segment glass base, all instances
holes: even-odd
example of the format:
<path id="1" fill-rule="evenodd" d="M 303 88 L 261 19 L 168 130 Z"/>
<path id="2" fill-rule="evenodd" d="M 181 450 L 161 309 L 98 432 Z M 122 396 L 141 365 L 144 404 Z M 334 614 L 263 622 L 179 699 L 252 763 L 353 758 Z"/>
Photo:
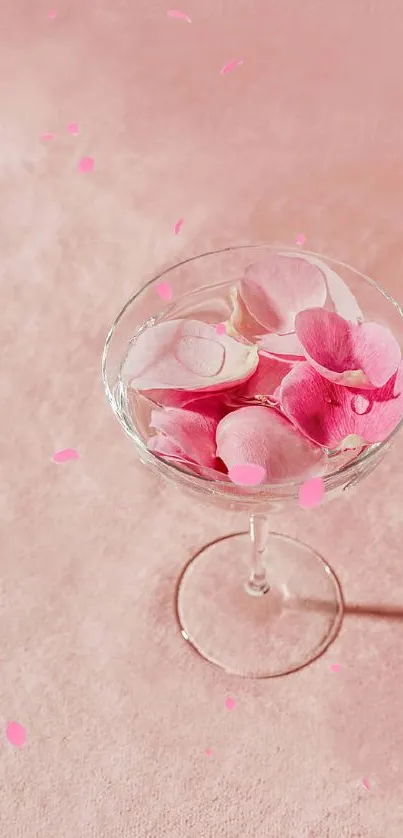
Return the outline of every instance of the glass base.
<path id="1" fill-rule="evenodd" d="M 248 587 L 250 568 L 251 544 L 249 532 L 243 532 L 221 538 L 205 546 L 194 555 L 184 569 L 178 582 L 176 601 L 176 615 L 183 638 L 205 659 L 231 674 L 252 678 L 268 678 L 288 674 L 302 668 L 323 654 L 335 638 L 340 628 L 343 615 L 343 599 L 340 585 L 333 571 L 315 551 L 301 542 L 277 533 L 269 533 L 263 558 L 267 571 L 269 590 L 261 594 L 252 593 Z"/>

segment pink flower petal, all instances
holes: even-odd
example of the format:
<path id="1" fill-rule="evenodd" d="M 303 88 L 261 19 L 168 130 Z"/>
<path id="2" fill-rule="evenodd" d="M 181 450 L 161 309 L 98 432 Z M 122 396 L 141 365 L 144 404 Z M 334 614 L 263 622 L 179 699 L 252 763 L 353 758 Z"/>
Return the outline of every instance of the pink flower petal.
<path id="1" fill-rule="evenodd" d="M 249 267 L 240 283 L 239 292 L 243 302 L 249 312 L 265 330 L 279 334 L 288 334 L 294 330 L 295 316 L 304 309 L 325 305 L 327 291 L 325 279 L 321 270 L 302 258 L 270 254 L 264 260 Z"/>
<path id="2" fill-rule="evenodd" d="M 303 475 L 307 476 L 315 472 L 323 459 L 322 451 L 297 432 L 287 420 L 272 408 L 261 406 L 246 406 L 232 412 L 219 422 L 216 435 L 217 447 L 217 455 L 227 467 L 230 473 L 234 466 L 245 465 L 259 466 L 265 470 L 267 482 L 272 483 L 295 478 Z"/>
<path id="3" fill-rule="evenodd" d="M 302 345 L 295 333 L 281 335 L 268 333 L 257 340 L 259 350 L 268 354 L 278 356 L 282 356 L 289 359 L 304 359 L 304 353 Z"/>
<path id="4" fill-rule="evenodd" d="M 69 133 L 73 135 L 74 136 L 78 136 L 79 132 L 79 127 L 77 123 L 73 122 L 69 124 L 68 129 Z"/>
<path id="5" fill-rule="evenodd" d="M 385 385 L 398 368 L 401 361 L 401 351 L 399 345 L 389 330 L 375 323 L 351 323 L 335 313 L 319 308 L 313 308 L 306 311 L 302 311 L 295 317 L 295 328 L 297 336 L 301 342 L 308 360 L 323 376 L 336 383 L 351 387 L 379 388 Z"/>
<path id="6" fill-rule="evenodd" d="M 178 235 L 183 225 L 184 221 L 183 219 L 179 219 L 174 225 L 173 229 L 174 235 Z"/>
<path id="7" fill-rule="evenodd" d="M 296 240 L 296 244 L 298 245 L 302 245 L 305 243 L 306 239 L 305 235 L 303 234 L 298 234 Z"/>
<path id="8" fill-rule="evenodd" d="M 41 135 L 41 140 L 46 142 L 49 141 L 53 140 L 55 138 L 55 134 L 53 133 L 45 133 Z"/>
<path id="9" fill-rule="evenodd" d="M 363 777 L 362 780 L 362 784 L 364 788 L 368 791 L 371 791 L 371 787 L 369 779 L 365 777 Z"/>
<path id="10" fill-rule="evenodd" d="M 252 375 L 258 365 L 258 355 L 256 347 L 244 344 L 227 335 L 218 336 L 214 326 L 195 320 L 173 320 L 159 323 L 142 331 L 130 349 L 123 367 L 123 379 L 136 390 L 175 390 L 214 391 L 242 382 Z"/>
<path id="11" fill-rule="evenodd" d="M 227 74 L 239 66 L 243 65 L 243 60 L 236 60 L 230 62 L 223 66 L 220 72 L 221 75 L 225 75 Z"/>
<path id="12" fill-rule="evenodd" d="M 229 710 L 233 710 L 235 707 L 235 700 L 232 698 L 230 697 L 226 699 L 225 705 L 228 711 Z"/>
<path id="13" fill-rule="evenodd" d="M 93 158 L 89 157 L 83 157 L 80 161 L 78 166 L 79 170 L 81 173 L 85 173 L 92 172 L 94 168 L 95 162 Z"/>
<path id="14" fill-rule="evenodd" d="M 233 405 L 252 400 L 273 399 L 274 394 L 284 378 L 292 368 L 293 363 L 271 356 L 263 354 L 259 354 L 259 363 L 256 371 L 248 380 L 239 386 L 228 391 L 228 397 Z"/>
<path id="15" fill-rule="evenodd" d="M 69 448 L 58 451 L 53 454 L 51 459 L 55 463 L 63 463 L 72 460 L 79 460 L 80 456 L 77 450 Z"/>
<path id="16" fill-rule="evenodd" d="M 370 399 L 370 410 L 363 414 L 355 412 L 359 391 L 335 384 L 324 378 L 307 362 L 298 362 L 283 380 L 280 386 L 279 400 L 285 416 L 305 435 L 314 442 L 329 449 L 337 449 L 344 440 L 353 434 L 367 443 L 380 442 L 387 438 L 403 417 L 403 397 L 393 397 L 394 377 L 384 388 L 364 391 L 361 395 Z"/>
<path id="17" fill-rule="evenodd" d="M 6 728 L 6 737 L 9 742 L 16 747 L 22 747 L 26 742 L 26 732 L 24 728 L 19 723 L 15 722 L 8 722 Z"/>
<path id="18" fill-rule="evenodd" d="M 198 410 L 192 409 L 168 408 L 152 411 L 150 425 L 157 433 L 167 438 L 175 447 L 178 453 L 172 452 L 171 456 L 180 456 L 197 464 L 211 468 L 216 466 L 216 431 L 221 414 L 219 406 L 211 399 L 198 402 Z M 160 448 L 159 453 L 164 453 Z"/>
<path id="19" fill-rule="evenodd" d="M 167 15 L 172 18 L 180 19 L 190 23 L 192 22 L 189 16 L 185 13 L 179 10 L 169 10 L 168 12 L 167 10 Z"/>
<path id="20" fill-rule="evenodd" d="M 229 468 L 228 475 L 231 481 L 236 484 L 242 486 L 257 486 L 264 482 L 266 477 L 266 471 L 264 467 L 254 464 L 243 464 L 241 465 L 235 465 Z"/>
<path id="21" fill-rule="evenodd" d="M 314 477 L 304 482 L 299 489 L 299 504 L 301 508 L 306 509 L 314 508 L 318 506 L 324 498 L 325 490 L 325 485 L 323 479 L 320 477 Z"/>
<path id="22" fill-rule="evenodd" d="M 159 282 L 156 286 L 156 290 L 159 297 L 164 300 L 168 301 L 172 299 L 172 289 L 168 282 Z"/>

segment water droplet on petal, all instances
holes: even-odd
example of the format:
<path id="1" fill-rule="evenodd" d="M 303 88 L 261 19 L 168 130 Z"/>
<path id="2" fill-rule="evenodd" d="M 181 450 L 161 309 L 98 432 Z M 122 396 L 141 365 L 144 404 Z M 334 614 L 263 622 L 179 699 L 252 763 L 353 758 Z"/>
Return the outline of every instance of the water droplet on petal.
<path id="1" fill-rule="evenodd" d="M 358 415 L 364 415 L 371 410 L 371 403 L 369 399 L 365 396 L 361 394 L 357 394 L 352 397 L 351 403 L 351 407 L 354 413 Z"/>
<path id="2" fill-rule="evenodd" d="M 192 336 L 184 336 L 178 342 L 176 350 L 176 357 L 186 368 L 194 373 L 203 377 L 213 377 L 219 374 L 224 367 L 225 357 L 225 349 L 219 341 L 214 341 L 207 338 Z"/>

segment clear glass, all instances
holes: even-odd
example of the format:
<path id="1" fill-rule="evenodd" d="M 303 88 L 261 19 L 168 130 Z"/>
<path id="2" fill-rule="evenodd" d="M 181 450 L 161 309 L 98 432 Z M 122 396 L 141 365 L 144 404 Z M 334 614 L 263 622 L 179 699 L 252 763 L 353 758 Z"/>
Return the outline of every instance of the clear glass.
<path id="1" fill-rule="evenodd" d="M 212 504 L 246 513 L 249 519 L 249 530 L 223 537 L 205 546 L 190 558 L 181 575 L 175 594 L 175 613 L 182 636 L 201 656 L 230 673 L 245 677 L 264 678 L 290 673 L 305 666 L 325 651 L 338 633 L 343 615 L 343 597 L 337 577 L 326 561 L 308 546 L 285 535 L 269 532 L 270 512 L 291 511 L 298 503 L 299 482 L 241 488 L 225 480 L 214 481 L 192 474 L 179 464 L 168 463 L 148 450 L 142 429 L 137 427 L 120 380 L 120 371 L 129 346 L 139 329 L 164 315 L 171 304 L 156 294 L 157 282 L 169 282 L 176 305 L 176 317 L 182 300 L 185 312 L 187 297 L 201 291 L 199 318 L 214 324 L 229 317 L 231 305 L 220 300 L 220 308 L 206 304 L 205 299 L 214 299 L 214 289 L 223 282 L 237 283 L 247 266 L 262 259 L 268 250 L 318 259 L 342 278 L 356 298 L 366 320 L 373 320 L 390 328 L 403 349 L 403 313 L 398 303 L 373 280 L 345 264 L 298 248 L 262 246 L 233 247 L 191 258 L 154 277 L 132 296 L 116 319 L 106 339 L 102 362 L 102 373 L 106 394 L 117 419 L 134 444 L 140 460 L 162 478 Z M 352 460 L 329 459 L 325 481 L 325 501 L 352 489 L 378 465 L 402 424 L 382 443 L 368 447 Z"/>

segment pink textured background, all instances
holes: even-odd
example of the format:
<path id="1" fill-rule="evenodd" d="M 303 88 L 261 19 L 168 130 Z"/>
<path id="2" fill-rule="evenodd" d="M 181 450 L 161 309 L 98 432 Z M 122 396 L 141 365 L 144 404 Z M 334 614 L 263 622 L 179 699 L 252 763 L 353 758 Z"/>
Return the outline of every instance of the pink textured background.
<path id="1" fill-rule="evenodd" d="M 302 673 L 277 681 L 249 683 L 228 678 L 193 657 L 176 633 L 170 608 L 174 581 L 189 552 L 214 535 L 230 531 L 235 520 L 183 499 L 142 470 L 102 396 L 99 366 L 104 335 L 122 303 L 145 278 L 181 257 L 238 241 L 293 241 L 304 232 L 308 247 L 344 259 L 376 276 L 403 298 L 402 258 L 403 174 L 402 0 L 204 0 L 185 3 L 193 24 L 168 18 L 163 0 L 51 0 L 6 0 L 0 5 L 1 301 L 2 312 L 0 390 L 2 396 L 0 513 L 2 526 L 0 640 L 0 834 L 6 838 L 191 838 L 401 838 L 403 830 L 403 743 L 401 701 L 403 666 L 402 542 L 403 440 L 354 498 L 274 523 L 290 534 L 298 534 L 325 554 L 340 575 L 349 605 L 381 604 L 396 616 L 347 616 L 340 638 L 327 655 Z M 27 745 L 16 750 L 5 739 L 6 722 L 16 720 L 27 729 Z M 82 460 L 57 466 L 49 461 L 54 450 L 78 447 Z M 87 154 L 96 160 L 93 173 L 79 174 L 77 161 Z M 222 78 L 220 68 L 232 59 L 243 59 L 244 65 Z M 67 125 L 78 121 L 81 135 L 69 136 Z M 178 237 L 171 230 L 179 217 L 185 221 Z M 40 142 L 43 132 L 57 133 L 52 143 Z M 224 706 L 228 694 L 237 702 L 231 713 Z M 362 787 L 363 776 L 370 779 L 371 792 Z"/>

